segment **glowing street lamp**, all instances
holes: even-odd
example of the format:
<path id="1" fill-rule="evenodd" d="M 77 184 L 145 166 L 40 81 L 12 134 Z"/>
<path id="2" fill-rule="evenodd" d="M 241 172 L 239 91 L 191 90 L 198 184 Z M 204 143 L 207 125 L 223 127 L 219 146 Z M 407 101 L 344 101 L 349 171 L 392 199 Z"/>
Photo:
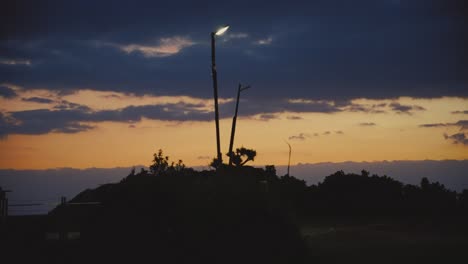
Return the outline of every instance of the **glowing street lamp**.
<path id="1" fill-rule="evenodd" d="M 216 65 L 215 60 L 215 36 L 219 36 L 223 34 L 228 30 L 229 26 L 226 26 L 219 29 L 215 32 L 211 32 L 211 46 L 212 68 L 212 73 L 213 83 L 214 95 L 215 117 L 216 130 L 217 150 L 217 158 L 218 164 L 222 164 L 222 155 L 220 145 L 219 121 L 218 100 L 217 77 Z"/>
<path id="2" fill-rule="evenodd" d="M 217 29 L 219 30 L 215 32 L 215 35 L 220 36 L 226 32 L 229 28 L 229 26 L 224 26 L 226 27 L 223 27 L 219 29 Z"/>

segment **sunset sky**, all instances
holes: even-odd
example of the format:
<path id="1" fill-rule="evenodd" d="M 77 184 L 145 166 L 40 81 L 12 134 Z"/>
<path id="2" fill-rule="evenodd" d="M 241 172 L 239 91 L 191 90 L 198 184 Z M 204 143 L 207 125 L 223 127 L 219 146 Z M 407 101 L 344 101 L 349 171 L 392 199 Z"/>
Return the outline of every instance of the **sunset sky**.
<path id="1" fill-rule="evenodd" d="M 216 40 L 220 104 L 222 153 L 227 153 L 238 82 L 250 84 L 252 88 L 242 93 L 234 147 L 243 146 L 257 150 L 258 155 L 253 165 L 287 164 L 289 142 L 293 149 L 292 164 L 352 161 L 468 159 L 468 18 L 465 1 L 419 0 L 314 1 L 280 3 L 243 1 L 220 2 L 214 1 L 85 1 L 10 1 L 0 12 L 0 169 L 39 169 L 63 167 L 83 168 L 96 167 L 105 168 L 149 164 L 153 153 L 161 149 L 174 160 L 181 159 L 189 166 L 206 166 L 216 155 L 216 148 L 210 61 L 210 32 L 227 23 L 231 28 Z"/>

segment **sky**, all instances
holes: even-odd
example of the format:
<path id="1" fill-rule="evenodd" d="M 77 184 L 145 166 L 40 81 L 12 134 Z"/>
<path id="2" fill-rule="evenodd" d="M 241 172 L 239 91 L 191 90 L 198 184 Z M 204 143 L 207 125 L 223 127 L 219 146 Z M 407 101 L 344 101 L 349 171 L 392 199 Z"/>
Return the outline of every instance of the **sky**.
<path id="1" fill-rule="evenodd" d="M 216 155 L 216 149 L 211 68 L 210 33 L 225 25 L 231 26 L 225 34 L 216 38 L 216 59 L 219 85 L 222 153 L 227 153 L 237 86 L 241 83 L 252 87 L 242 93 L 234 147 L 254 148 L 258 154 L 253 165 L 285 165 L 288 160 L 288 141 L 293 148 L 292 163 L 401 160 L 468 160 L 468 8 L 464 0 L 425 0 L 289 1 L 281 3 L 274 1 L 46 1 L 18 0 L 4 4 L 0 12 L 0 169 L 91 168 L 108 168 L 150 164 L 153 154 L 160 148 L 174 160 L 182 159 L 188 166 L 206 166 Z"/>

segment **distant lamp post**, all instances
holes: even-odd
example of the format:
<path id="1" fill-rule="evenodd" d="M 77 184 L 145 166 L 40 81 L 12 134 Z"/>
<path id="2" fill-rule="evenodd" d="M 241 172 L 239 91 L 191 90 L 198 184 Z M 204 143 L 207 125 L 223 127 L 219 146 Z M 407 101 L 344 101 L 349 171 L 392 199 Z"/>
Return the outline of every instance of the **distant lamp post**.
<path id="1" fill-rule="evenodd" d="M 240 95 L 241 92 L 245 90 L 250 88 L 250 86 L 242 87 L 241 83 L 240 85 L 239 83 L 237 94 L 237 98 L 236 103 L 235 112 L 232 123 L 231 136 L 230 140 L 229 153 L 228 151 L 229 159 L 229 164 L 231 167 L 232 163 L 232 158 L 234 154 L 233 151 L 233 146 L 235 134 L 236 127 L 236 123 L 238 111 Z"/>
<path id="2" fill-rule="evenodd" d="M 226 26 L 219 29 L 215 32 L 211 32 L 211 46 L 212 68 L 212 74 L 214 94 L 215 117 L 216 130 L 217 150 L 217 158 L 218 164 L 222 164 L 222 157 L 220 143 L 219 122 L 218 99 L 217 76 L 215 57 L 215 36 L 219 36 L 223 34 L 228 30 L 229 26 Z"/>
<path id="3" fill-rule="evenodd" d="M 287 168 L 287 175 L 288 177 L 290 173 L 290 169 L 291 153 L 292 149 L 290 144 L 286 141 L 284 142 L 288 145 L 289 149 L 288 165 Z"/>

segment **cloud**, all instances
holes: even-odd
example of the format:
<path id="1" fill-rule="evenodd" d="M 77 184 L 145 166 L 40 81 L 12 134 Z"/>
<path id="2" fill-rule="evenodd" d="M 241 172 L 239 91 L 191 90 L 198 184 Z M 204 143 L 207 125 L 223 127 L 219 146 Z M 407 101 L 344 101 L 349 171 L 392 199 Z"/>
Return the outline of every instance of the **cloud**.
<path id="1" fill-rule="evenodd" d="M 239 75 L 255 82 L 256 98 L 264 96 L 276 99 L 296 97 L 318 100 L 348 100 L 358 98 L 397 98 L 403 96 L 425 98 L 448 96 L 468 97 L 468 89 L 461 89 L 468 84 L 465 61 L 459 59 L 468 41 L 462 8 L 454 8 L 456 1 L 435 0 L 423 5 L 418 1 L 405 1 L 405 8 L 396 16 L 391 16 L 396 10 L 380 1 L 360 1 L 356 4 L 336 5 L 335 1 L 303 1 L 299 3 L 254 3 L 250 0 L 223 4 L 222 13 L 219 5 L 207 5 L 195 11 L 192 3 L 174 1 L 165 3 L 163 9 L 158 1 L 151 1 L 132 5 L 120 0 L 113 1 L 111 6 L 89 0 L 80 0 L 71 4 L 54 1 L 43 6 L 32 1 L 12 1 L 2 6 L 0 17 L 1 30 L 0 47 L 2 58 L 27 58 L 34 67 L 15 67 L 0 63 L 0 83 L 14 83 L 31 89 L 41 87 L 57 90 L 75 90 L 84 87 L 104 91 L 116 91 L 158 95 L 185 95 L 209 98 L 213 92 L 205 88 L 209 83 L 209 32 L 218 25 L 216 21 L 230 21 L 233 29 L 248 35 L 250 39 L 240 39 L 233 45 L 222 45 L 217 51 L 221 87 L 227 87 L 238 81 Z M 268 44 L 268 36 L 285 36 L 273 39 L 275 45 L 270 45 L 268 49 L 255 49 L 255 54 L 269 59 L 260 60 L 244 53 L 256 39 Z M 160 43 L 167 37 L 181 36 L 198 45 L 183 48 L 180 42 Z M 147 56 L 169 56 L 182 52 L 185 56 L 171 56 L 171 60 L 149 60 Z M 99 48 L 91 43 L 113 43 L 115 48 Z M 305 9 L 311 11 L 306 17 L 302 15 Z M 129 57 L 128 53 L 143 54 Z M 259 17 L 258 9 L 265 10 Z M 85 20 L 80 14 L 87 14 Z"/>
<path id="2" fill-rule="evenodd" d="M 459 127 L 460 130 L 467 130 L 468 128 L 468 120 L 460 120 L 454 123 L 434 123 L 422 124 L 418 126 L 421 127 L 430 128 L 437 127 L 451 127 L 456 126 L 454 127 Z"/>
<path id="3" fill-rule="evenodd" d="M 273 38 L 271 36 L 265 39 L 260 39 L 254 42 L 255 46 L 256 45 L 264 46 L 269 45 L 273 42 Z"/>
<path id="4" fill-rule="evenodd" d="M 65 125 L 66 126 L 60 127 L 58 127 L 52 130 L 51 131 L 51 132 L 58 133 L 63 133 L 72 134 L 87 131 L 92 129 L 96 127 L 89 125 L 85 124 L 81 124 L 77 122 L 70 122 Z"/>
<path id="5" fill-rule="evenodd" d="M 303 118 L 299 116 L 287 116 L 286 118 L 289 120 L 302 120 Z"/>
<path id="6" fill-rule="evenodd" d="M 455 114 L 468 114 L 468 110 L 463 110 L 465 111 L 453 111 L 450 113 Z"/>
<path id="7" fill-rule="evenodd" d="M 25 60 L 21 59 L 17 60 L 13 59 L 0 59 L 0 64 L 9 65 L 24 65 L 29 66 L 31 65 L 31 61 L 29 60 Z"/>
<path id="8" fill-rule="evenodd" d="M 28 102 L 32 102 L 46 104 L 50 104 L 54 102 L 55 101 L 50 99 L 38 97 L 31 97 L 29 98 L 22 98 L 22 101 Z"/>
<path id="9" fill-rule="evenodd" d="M 353 103 L 349 101 L 343 101 L 339 104 L 344 111 L 355 112 L 373 113 L 376 114 L 383 113 L 387 113 L 385 112 L 387 111 L 383 110 L 387 105 L 386 103 L 367 105 L 369 104 L 363 104 Z"/>
<path id="10" fill-rule="evenodd" d="M 88 107 L 72 103 L 62 100 L 62 104 L 52 110 L 48 109 L 41 109 L 11 112 L 6 115 L 2 114 L 0 117 L 0 129 L 2 136 L 10 134 L 28 134 L 35 135 L 51 133 L 77 133 L 90 130 L 95 127 L 89 123 L 103 122 L 107 121 L 116 122 L 137 122 L 144 118 L 155 120 L 170 121 L 207 121 L 212 119 L 212 112 L 204 110 L 205 104 L 194 104 L 181 102 L 177 103 L 169 103 L 157 105 L 129 106 L 121 109 L 94 111 Z"/>
<path id="11" fill-rule="evenodd" d="M 62 100 L 58 102 L 58 104 L 53 107 L 54 109 L 59 110 L 81 110 L 79 111 L 89 112 L 93 110 L 89 107 L 84 105 L 71 102 L 70 102 L 66 100 Z"/>
<path id="12" fill-rule="evenodd" d="M 331 113 L 342 112 L 341 108 L 335 106 L 333 102 L 323 101 L 317 101 L 298 99 L 277 99 L 273 100 L 263 99 L 246 99 L 241 102 L 239 108 L 239 115 L 248 117 L 260 114 L 260 118 L 265 121 L 272 119 L 278 118 L 277 114 L 286 112 L 293 113 Z M 221 116 L 231 116 L 235 104 L 234 100 L 225 104 L 225 106 L 221 110 Z"/>
<path id="13" fill-rule="evenodd" d="M 422 124 L 418 126 L 420 127 L 424 127 L 428 128 L 435 127 L 445 127 L 450 125 L 446 123 L 431 123 L 429 124 Z"/>
<path id="14" fill-rule="evenodd" d="M 372 122 L 364 122 L 360 123 L 357 125 L 367 127 L 372 126 L 376 126 L 376 124 Z"/>
<path id="15" fill-rule="evenodd" d="M 423 111 L 427 110 L 423 107 L 415 105 L 403 105 L 399 103 L 395 102 L 394 102 L 389 105 L 394 112 L 401 114 L 405 114 L 412 115 L 413 113 L 413 111 Z"/>
<path id="16" fill-rule="evenodd" d="M 462 130 L 467 130 L 468 128 L 468 120 L 459 120 L 459 121 L 454 124 L 454 125 L 459 127 L 461 131 Z"/>
<path id="17" fill-rule="evenodd" d="M 174 55 L 179 53 L 183 49 L 191 46 L 196 43 L 189 38 L 185 37 L 175 36 L 177 37 L 162 38 L 158 41 L 160 42 L 156 45 L 141 45 L 137 44 L 123 45 L 116 45 L 119 49 L 127 53 L 131 53 L 136 52 L 142 53 L 144 57 L 148 58 L 159 57 L 166 57 Z"/>
<path id="18" fill-rule="evenodd" d="M 197 159 L 203 159 L 203 160 L 207 159 L 211 159 L 213 157 L 207 156 L 198 156 Z"/>
<path id="19" fill-rule="evenodd" d="M 288 139 L 290 140 L 294 140 L 303 141 L 307 139 L 308 138 L 310 138 L 310 135 L 305 133 L 299 133 L 298 135 L 294 135 L 289 137 Z"/>
<path id="20" fill-rule="evenodd" d="M 275 114 L 269 113 L 264 113 L 266 114 L 261 114 L 259 117 L 260 120 L 264 121 L 268 121 L 272 119 L 276 119 L 280 118 Z"/>
<path id="21" fill-rule="evenodd" d="M 0 86 L 0 97 L 3 97 L 8 99 L 13 98 L 17 96 L 17 93 L 12 89 L 6 86 Z"/>
<path id="22" fill-rule="evenodd" d="M 332 133 L 330 131 L 326 131 L 322 134 L 325 135 L 330 135 Z"/>
<path id="23" fill-rule="evenodd" d="M 340 134 L 340 135 L 344 134 L 344 132 L 340 130 L 341 131 L 335 131 L 336 134 Z"/>
<path id="24" fill-rule="evenodd" d="M 450 135 L 444 134 L 444 138 L 447 140 L 451 140 L 453 143 L 454 144 L 461 144 L 465 146 L 468 146 L 468 138 L 465 133 L 455 133 L 457 134 Z"/>
<path id="25" fill-rule="evenodd" d="M 232 33 L 226 34 L 222 36 L 222 41 L 225 42 L 232 41 L 230 40 L 243 39 L 247 38 L 250 36 L 246 33 L 239 32 L 241 33 Z"/>

